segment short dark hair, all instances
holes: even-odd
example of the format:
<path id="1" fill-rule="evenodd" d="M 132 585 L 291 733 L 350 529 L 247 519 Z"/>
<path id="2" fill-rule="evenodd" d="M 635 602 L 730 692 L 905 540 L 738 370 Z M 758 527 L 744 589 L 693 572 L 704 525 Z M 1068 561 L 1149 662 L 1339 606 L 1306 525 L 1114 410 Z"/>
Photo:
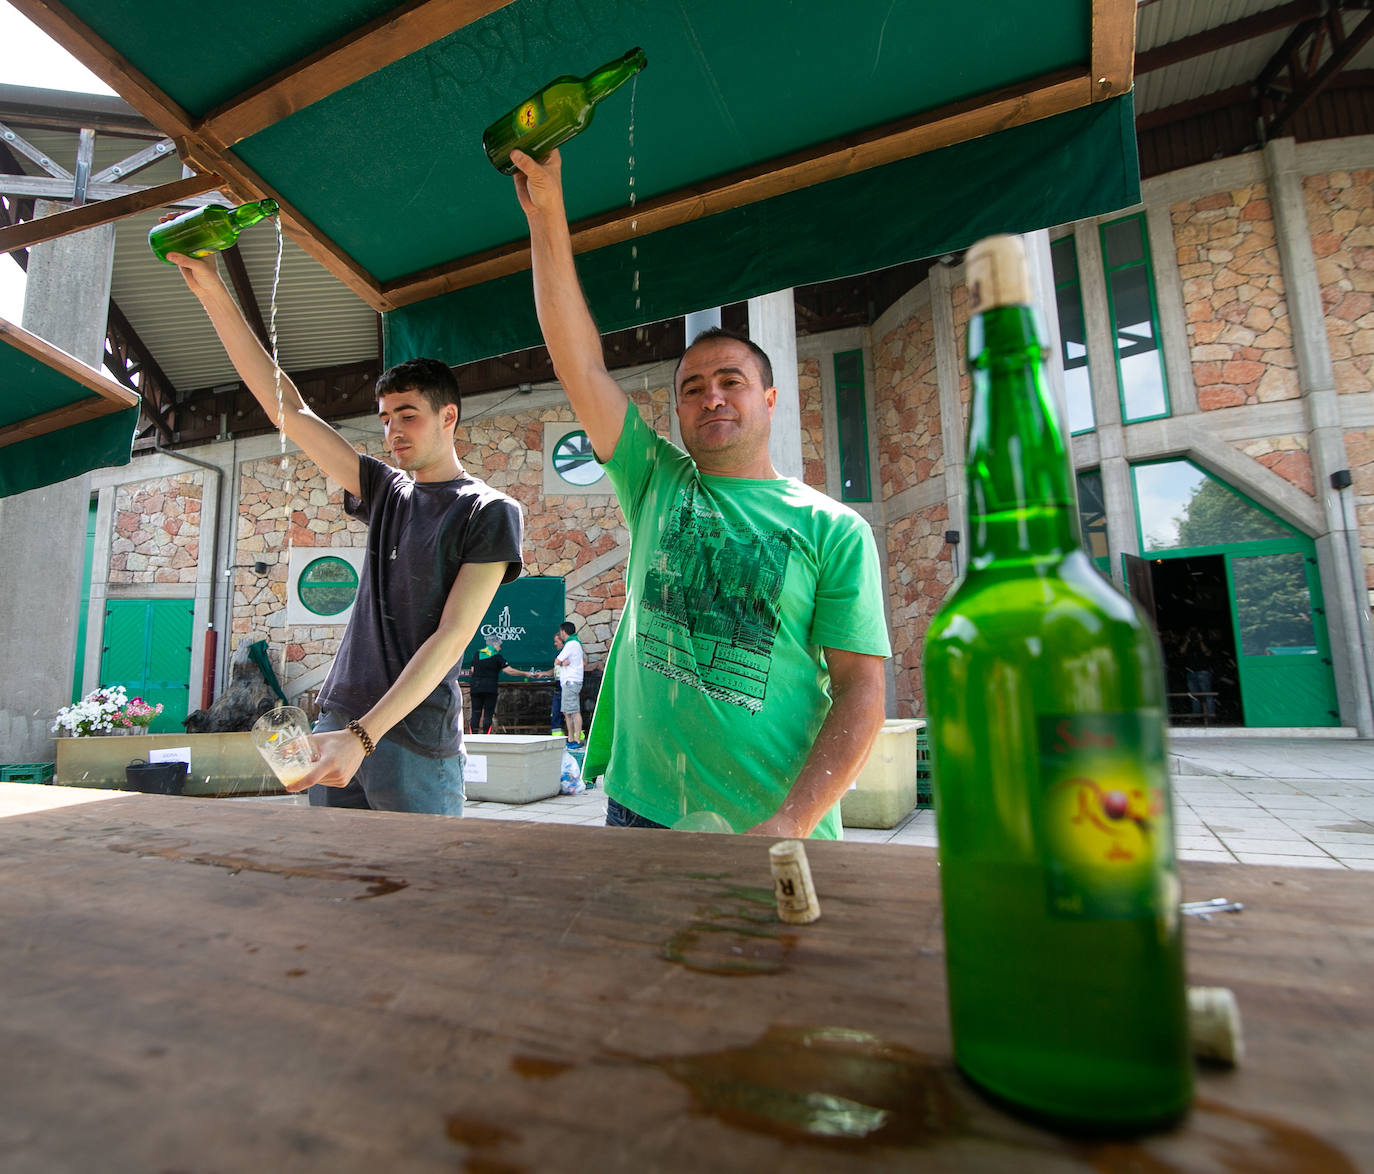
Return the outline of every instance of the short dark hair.
<path id="1" fill-rule="evenodd" d="M 560 626 L 560 631 L 569 636 L 575 635 L 576 630 L 574 624 L 568 621 L 564 621 Z"/>
<path id="2" fill-rule="evenodd" d="M 759 367 L 765 389 L 774 385 L 773 372 L 771 361 L 764 350 L 745 335 L 719 327 L 712 327 L 699 333 L 684 351 L 674 371 L 673 384 L 675 391 L 682 363 L 688 352 L 699 344 L 720 339 L 735 341 L 745 345 L 754 356 Z"/>
<path id="3" fill-rule="evenodd" d="M 448 365 L 439 360 L 423 357 L 405 361 L 384 371 L 376 381 L 375 395 L 378 400 L 385 395 L 403 391 L 419 392 L 436 412 L 448 404 L 456 405 L 460 420 L 462 410 L 461 393 L 454 373 Z"/>

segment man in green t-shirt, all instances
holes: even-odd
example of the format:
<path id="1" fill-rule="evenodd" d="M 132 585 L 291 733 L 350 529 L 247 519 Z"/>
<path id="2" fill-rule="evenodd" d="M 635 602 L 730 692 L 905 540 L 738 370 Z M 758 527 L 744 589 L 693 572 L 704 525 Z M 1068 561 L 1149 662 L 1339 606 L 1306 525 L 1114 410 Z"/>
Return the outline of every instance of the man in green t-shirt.
<path id="1" fill-rule="evenodd" d="M 689 346 L 675 373 L 676 407 L 685 453 L 651 431 L 606 368 L 601 342 L 577 278 L 561 185 L 561 162 L 556 151 L 542 165 L 515 151 L 517 196 L 530 224 L 535 304 L 556 373 L 614 487 L 631 533 L 625 608 L 609 654 L 584 765 L 584 777 L 605 779 L 609 824 L 624 826 L 692 826 L 704 812 L 721 816 L 735 831 L 787 836 L 840 837 L 838 803 L 861 768 L 884 719 L 884 660 L 889 654 L 878 559 L 871 529 L 854 511 L 774 469 L 767 452 L 776 392 L 767 355 L 751 341 L 719 330 L 706 332 Z"/>

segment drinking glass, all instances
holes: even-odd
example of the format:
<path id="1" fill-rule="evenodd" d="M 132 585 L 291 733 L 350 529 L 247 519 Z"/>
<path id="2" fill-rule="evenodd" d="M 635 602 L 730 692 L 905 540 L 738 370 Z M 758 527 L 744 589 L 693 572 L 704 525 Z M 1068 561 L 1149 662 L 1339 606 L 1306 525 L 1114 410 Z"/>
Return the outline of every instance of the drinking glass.
<path id="1" fill-rule="evenodd" d="M 279 706 L 261 715 L 251 728 L 254 745 L 282 784 L 291 785 L 307 774 L 320 756 L 310 735 L 310 723 L 304 711 L 297 706 Z"/>

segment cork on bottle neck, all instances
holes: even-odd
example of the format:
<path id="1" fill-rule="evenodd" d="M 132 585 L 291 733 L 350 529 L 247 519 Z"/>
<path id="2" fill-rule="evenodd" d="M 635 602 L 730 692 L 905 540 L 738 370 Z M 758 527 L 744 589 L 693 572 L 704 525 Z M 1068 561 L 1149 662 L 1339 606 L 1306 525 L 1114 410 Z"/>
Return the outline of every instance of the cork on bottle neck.
<path id="1" fill-rule="evenodd" d="M 996 235 L 979 240 L 968 251 L 965 258 L 966 279 L 971 311 L 977 313 L 999 306 L 1026 305 L 1032 303 L 1030 273 L 1024 245 L 1020 237 L 1013 235 Z"/>

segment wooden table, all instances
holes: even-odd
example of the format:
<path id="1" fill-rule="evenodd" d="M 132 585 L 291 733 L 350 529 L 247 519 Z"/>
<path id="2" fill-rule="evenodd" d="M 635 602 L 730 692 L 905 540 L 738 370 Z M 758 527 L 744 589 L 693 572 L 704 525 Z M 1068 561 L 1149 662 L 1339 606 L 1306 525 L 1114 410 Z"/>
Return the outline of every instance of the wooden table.
<path id="1" fill-rule="evenodd" d="M 813 926 L 787 929 L 773 919 L 765 841 L 748 838 L 330 811 L 277 804 L 89 792 L 0 783 L 0 1166 L 7 1174 L 424 1171 L 881 1170 L 1342 1173 L 1374 1169 L 1374 940 L 1370 873 L 1207 865 L 1186 867 L 1187 896 L 1241 899 L 1245 912 L 1189 925 L 1190 981 L 1233 987 L 1243 1010 L 1249 1055 L 1239 1071 L 1200 1071 L 1198 1106 L 1181 1130 L 1140 1142 L 1073 1141 L 1017 1122 L 986 1105 L 960 1081 L 949 1061 L 935 854 L 928 850 L 840 843 L 808 846 L 824 916 Z M 817 1135 L 840 1126 L 859 1136 Z"/>

